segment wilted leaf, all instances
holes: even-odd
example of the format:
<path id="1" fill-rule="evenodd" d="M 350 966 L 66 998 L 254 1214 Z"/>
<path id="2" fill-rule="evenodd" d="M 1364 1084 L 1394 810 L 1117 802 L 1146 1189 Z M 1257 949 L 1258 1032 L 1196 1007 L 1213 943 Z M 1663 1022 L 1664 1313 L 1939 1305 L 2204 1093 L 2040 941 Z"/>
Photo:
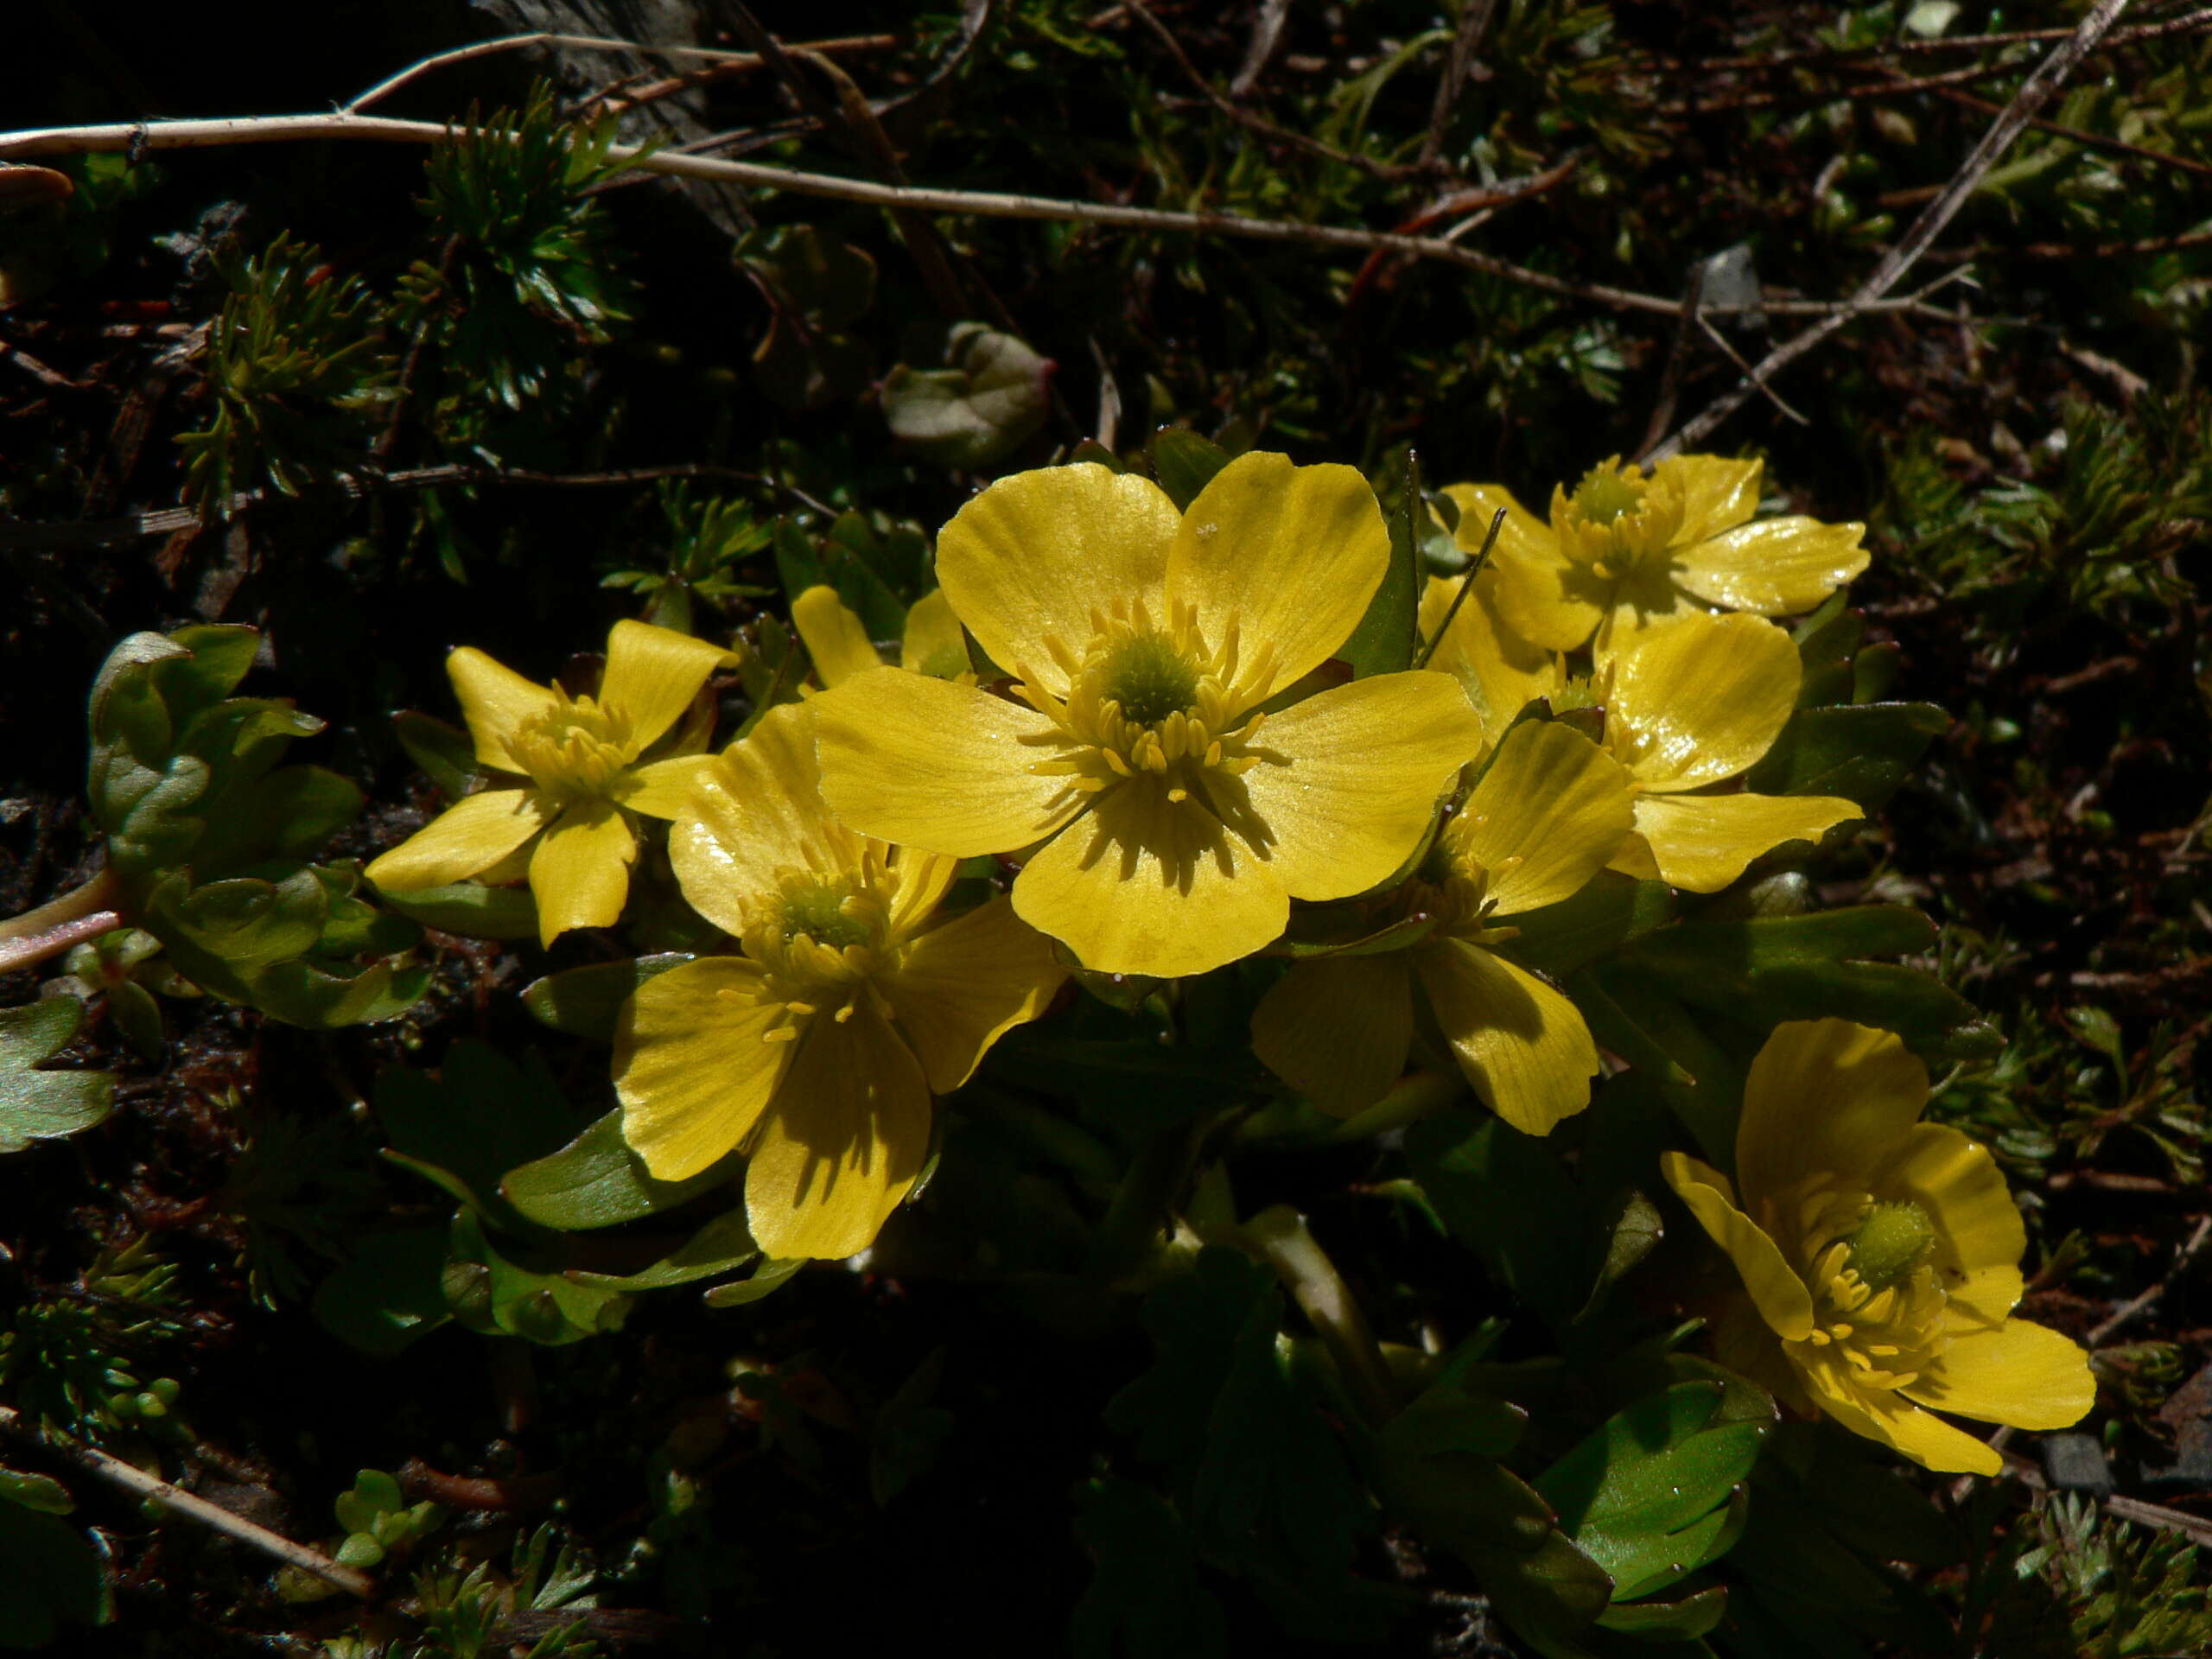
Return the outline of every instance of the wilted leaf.
<path id="1" fill-rule="evenodd" d="M 976 470 L 1003 458 L 1041 429 L 1049 407 L 1049 382 L 1055 365 L 1018 340 L 975 322 L 955 327 L 947 345 L 947 368 L 921 371 L 899 364 L 885 378 L 880 395 L 890 430 L 916 454 L 957 468 Z"/>

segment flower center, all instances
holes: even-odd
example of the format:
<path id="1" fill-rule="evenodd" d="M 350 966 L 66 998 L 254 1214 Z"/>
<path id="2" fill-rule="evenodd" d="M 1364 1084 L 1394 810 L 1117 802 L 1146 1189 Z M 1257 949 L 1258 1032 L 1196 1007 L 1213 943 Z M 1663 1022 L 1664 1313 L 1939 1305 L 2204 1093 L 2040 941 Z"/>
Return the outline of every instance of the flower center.
<path id="1" fill-rule="evenodd" d="M 1154 626 L 1141 601 L 1133 601 L 1114 615 L 1093 612 L 1093 637 L 1080 654 L 1055 635 L 1042 642 L 1070 682 L 1065 701 L 1049 691 L 1029 666 L 1017 664 L 1018 696 L 1055 721 L 1064 753 L 1031 766 L 1033 773 L 1067 777 L 1069 786 L 1094 794 L 1128 779 L 1149 777 L 1164 785 L 1170 803 L 1205 797 L 1205 774 L 1238 775 L 1259 761 L 1249 749 L 1265 718 L 1255 708 L 1274 689 L 1274 652 L 1269 645 L 1242 660 L 1235 624 L 1217 646 L 1203 639 L 1192 607 L 1178 602 L 1165 628 Z"/>
<path id="2" fill-rule="evenodd" d="M 1926 1212 L 1918 1205 L 1908 1200 L 1872 1205 L 1855 1231 L 1845 1241 L 1849 1247 L 1846 1264 L 1872 1292 L 1885 1292 L 1908 1277 L 1932 1255 L 1936 1231 Z"/>
<path id="3" fill-rule="evenodd" d="M 743 950 L 767 972 L 766 997 L 785 1005 L 785 1019 L 766 1035 L 769 1041 L 791 1041 L 816 1014 L 826 1012 L 840 1022 L 849 1018 L 855 1002 L 866 997 L 887 1014 L 888 1006 L 874 983 L 894 962 L 891 921 L 893 884 L 880 852 L 872 848 L 861 855 L 856 867 L 834 875 L 795 869 L 779 871 L 775 892 L 757 895 L 744 905 Z"/>
<path id="4" fill-rule="evenodd" d="M 849 948 L 869 946 L 878 942 L 877 930 L 864 913 L 865 907 L 847 885 L 810 880 L 785 889 L 781 897 L 781 928 L 785 946 L 802 936 L 840 953 Z"/>
<path id="5" fill-rule="evenodd" d="M 1412 883 L 1414 908 L 1438 915 L 1437 933 L 1484 944 L 1499 944 L 1518 936 L 1517 927 L 1491 925 L 1489 919 L 1498 903 L 1490 892 L 1494 880 L 1517 868 L 1523 860 L 1512 856 L 1487 866 L 1468 851 L 1466 843 L 1485 819 L 1464 811 L 1450 819 L 1438 834 Z"/>
<path id="6" fill-rule="evenodd" d="M 572 698 L 556 690 L 556 705 L 526 719 L 509 740 L 508 747 L 541 792 L 560 807 L 608 796 L 632 758 L 626 722 L 588 696 Z"/>
<path id="7" fill-rule="evenodd" d="M 1590 567 L 1599 578 L 1617 581 L 1650 562 L 1662 560 L 1681 529 L 1688 506 L 1678 482 L 1669 470 L 1648 474 L 1633 464 L 1623 466 L 1616 457 L 1589 471 L 1570 493 L 1555 493 L 1551 519 L 1560 551 L 1570 559 Z"/>

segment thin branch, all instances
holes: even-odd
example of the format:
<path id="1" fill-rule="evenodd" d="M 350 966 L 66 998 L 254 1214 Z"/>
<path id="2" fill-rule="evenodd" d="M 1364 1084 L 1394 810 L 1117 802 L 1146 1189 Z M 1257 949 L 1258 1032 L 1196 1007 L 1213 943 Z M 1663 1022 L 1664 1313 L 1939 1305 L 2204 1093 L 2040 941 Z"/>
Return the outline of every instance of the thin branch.
<path id="1" fill-rule="evenodd" d="M 2212 176 L 2212 165 L 2181 156 L 2110 137 L 2056 122 L 2037 118 L 2028 124 L 2037 130 L 2050 133 L 2087 148 L 2162 164 L 2202 176 Z M 1941 93 L 1946 99 L 1983 114 L 1994 115 L 2002 112 L 1999 106 L 1961 90 L 1949 89 Z"/>
<path id="2" fill-rule="evenodd" d="M 1383 251 L 1437 260 L 1560 296 L 1671 318 L 1679 314 L 1679 300 L 1601 284 L 1573 281 L 1465 248 L 1446 239 L 1220 213 L 1185 213 L 1019 194 L 888 186 L 850 178 L 705 156 L 617 145 L 607 156 L 642 171 L 722 181 L 865 205 L 980 217 L 1070 222 L 1173 232 L 1222 235 L 1365 251 Z M 137 144 L 149 150 L 334 139 L 393 143 L 440 143 L 474 130 L 458 125 L 335 113 L 192 119 L 29 130 L 0 134 L 0 157 L 123 150 Z M 1913 310 L 1916 300 L 1857 300 L 1845 303 L 1767 299 L 1751 306 L 1708 306 L 1711 315 L 1756 308 L 1772 315 L 1847 318 L 1873 312 Z"/>
<path id="3" fill-rule="evenodd" d="M 2120 1328 L 2153 1306 L 2161 1298 L 2198 1254 L 2212 1233 L 2212 1215 L 2201 1219 L 2189 1240 L 2179 1249 L 2165 1275 L 2116 1310 L 2085 1338 L 2085 1345 L 2094 1350 Z"/>
<path id="4" fill-rule="evenodd" d="M 2130 0 L 2100 0 L 2070 38 L 2056 48 L 2025 80 L 2002 116 L 1989 129 L 1942 194 L 1916 220 L 1905 236 L 1889 250 L 1846 305 L 1770 351 L 1751 375 L 1660 446 L 1654 458 L 1665 458 L 1701 441 L 1746 401 L 1764 382 L 1825 341 L 1863 310 L 1880 302 L 1930 246 L 2048 98 L 2118 19 Z"/>
<path id="5" fill-rule="evenodd" d="M 1735 347 L 1707 317 L 1700 315 L 1695 320 L 1705 334 L 1727 357 L 1733 365 L 1786 418 L 1801 426 L 1810 425 L 1808 418 L 1784 401 L 1766 382 L 1765 377 L 1746 361 Z"/>
<path id="6" fill-rule="evenodd" d="M 1919 55 L 2063 41 L 2076 32 L 2072 29 L 2060 28 L 1913 41 L 1897 41 L 1853 50 L 1816 48 L 1727 59 L 1673 61 L 1667 66 L 1673 71 L 1768 71 L 1804 63 L 1843 64 L 1879 57 Z M 2141 41 L 2212 29 L 2212 8 L 2204 8 L 2171 19 L 2111 30 L 2096 50 L 2106 50 Z"/>
<path id="7" fill-rule="evenodd" d="M 680 45 L 645 45 L 612 38 L 540 31 L 482 41 L 423 58 L 380 81 L 341 106 L 342 113 L 358 113 L 417 79 L 443 67 L 531 46 L 558 46 L 607 52 L 706 60 L 716 65 L 718 73 L 746 73 L 762 67 L 763 60 L 757 54 Z M 895 35 L 839 36 L 810 43 L 810 49 L 824 53 L 859 53 L 893 48 L 900 42 Z"/>
<path id="8" fill-rule="evenodd" d="M 379 1586 L 368 1574 L 337 1561 L 94 1448 L 48 1435 L 12 1409 L 0 1406 L 0 1430 L 175 1514 L 181 1515 L 364 1600 L 375 1600 Z"/>
<path id="9" fill-rule="evenodd" d="M 1448 633 L 1459 611 L 1471 593 L 1497 542 L 1510 510 L 1501 505 L 1493 515 L 1480 549 L 1470 563 L 1459 586 L 1433 635 L 1425 641 L 1412 666 L 1425 670 Z"/>
<path id="10" fill-rule="evenodd" d="M 1417 160 L 1424 168 L 1433 164 L 1440 154 L 1451 113 L 1471 69 L 1475 53 L 1494 13 L 1496 0 L 1462 0 L 1462 10 L 1432 107 L 1429 124 Z"/>

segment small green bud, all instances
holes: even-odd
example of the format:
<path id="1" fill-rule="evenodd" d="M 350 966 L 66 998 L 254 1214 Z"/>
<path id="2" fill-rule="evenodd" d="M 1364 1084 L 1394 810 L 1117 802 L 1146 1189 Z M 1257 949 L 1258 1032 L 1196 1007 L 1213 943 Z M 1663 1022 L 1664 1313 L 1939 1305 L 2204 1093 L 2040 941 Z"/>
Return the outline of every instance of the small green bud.
<path id="1" fill-rule="evenodd" d="M 1935 1228 L 1926 1212 L 1916 1204 L 1908 1200 L 1873 1204 L 1847 1242 L 1850 1249 L 1847 1264 L 1870 1289 L 1878 1294 L 1902 1281 L 1927 1260 L 1935 1244 Z"/>

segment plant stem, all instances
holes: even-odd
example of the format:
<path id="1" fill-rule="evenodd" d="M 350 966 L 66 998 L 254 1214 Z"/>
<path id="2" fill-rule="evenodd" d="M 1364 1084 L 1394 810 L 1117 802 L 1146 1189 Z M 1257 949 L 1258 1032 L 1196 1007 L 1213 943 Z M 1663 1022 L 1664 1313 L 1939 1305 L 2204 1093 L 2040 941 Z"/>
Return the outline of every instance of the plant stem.
<path id="1" fill-rule="evenodd" d="M 1378 1425 L 1395 1415 L 1400 1405 L 1395 1379 L 1360 1306 L 1332 1262 L 1308 1230 L 1304 1217 L 1287 1205 L 1277 1205 L 1266 1210 L 1220 1242 L 1238 1243 L 1274 1268 L 1338 1363 L 1338 1368 Z"/>
<path id="2" fill-rule="evenodd" d="M 82 886 L 31 911 L 0 923 L 0 974 L 35 966 L 84 941 L 94 938 L 124 925 L 124 917 L 112 906 L 121 895 L 111 871 L 105 869 Z"/>
<path id="3" fill-rule="evenodd" d="M 1113 1286 L 1139 1270 L 1157 1249 L 1173 1217 L 1178 1198 L 1188 1181 L 1198 1150 L 1217 1119 L 1212 1114 L 1203 1114 L 1195 1119 L 1157 1132 L 1148 1138 L 1124 1173 L 1093 1243 L 1090 1277 L 1100 1286 Z"/>

